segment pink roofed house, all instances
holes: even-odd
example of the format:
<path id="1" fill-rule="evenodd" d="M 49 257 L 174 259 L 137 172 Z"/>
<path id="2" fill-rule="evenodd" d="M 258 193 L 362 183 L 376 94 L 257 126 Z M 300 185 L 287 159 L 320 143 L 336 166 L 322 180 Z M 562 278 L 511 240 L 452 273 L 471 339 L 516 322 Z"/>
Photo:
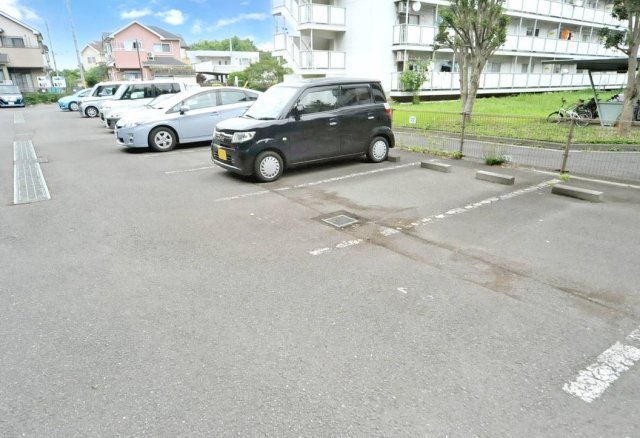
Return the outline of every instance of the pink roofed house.
<path id="1" fill-rule="evenodd" d="M 186 56 L 186 44 L 181 37 L 156 26 L 144 25 L 136 21 L 134 21 L 112 33 L 103 35 L 103 43 L 109 75 L 112 80 L 151 79 L 161 76 L 195 76 Z"/>

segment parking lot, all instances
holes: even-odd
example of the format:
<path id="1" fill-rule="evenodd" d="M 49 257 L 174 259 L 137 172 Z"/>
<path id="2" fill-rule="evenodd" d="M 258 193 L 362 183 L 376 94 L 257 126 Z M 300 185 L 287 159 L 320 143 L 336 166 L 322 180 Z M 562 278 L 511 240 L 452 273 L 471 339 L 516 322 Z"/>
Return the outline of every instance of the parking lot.
<path id="1" fill-rule="evenodd" d="M 533 170 L 488 168 L 477 160 L 442 161 L 453 165 L 451 174 L 422 169 L 419 163 L 435 157 L 404 151 L 392 151 L 400 160 L 376 164 L 355 160 L 288 171 L 275 183 L 261 184 L 228 173 L 211 162 L 209 146 L 180 147 L 168 153 L 123 149 L 99 122 L 43 104 L 32 108 L 0 111 L 0 212 L 2 270 L 0 274 L 0 436 L 484 436 L 637 436 L 640 386 L 640 231 L 640 187 L 573 179 L 568 184 L 604 192 L 604 202 L 594 203 L 550 194 L 556 175 Z M 32 141 L 51 199 L 14 205 L 14 146 L 19 141 Z M 476 170 L 490 170 L 515 176 L 515 185 L 508 186 L 475 179 Z"/>

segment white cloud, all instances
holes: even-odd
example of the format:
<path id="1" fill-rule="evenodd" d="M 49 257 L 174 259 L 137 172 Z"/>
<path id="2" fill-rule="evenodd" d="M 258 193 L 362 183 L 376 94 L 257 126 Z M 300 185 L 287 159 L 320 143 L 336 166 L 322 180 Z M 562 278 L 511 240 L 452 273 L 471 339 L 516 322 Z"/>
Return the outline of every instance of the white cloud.
<path id="1" fill-rule="evenodd" d="M 173 25 L 179 25 L 183 24 L 186 20 L 186 15 L 184 15 L 182 11 L 175 9 L 171 9 L 166 11 L 157 13 L 155 15 L 162 18 L 165 23 Z"/>
<path id="2" fill-rule="evenodd" d="M 9 15 L 19 20 L 42 21 L 41 17 L 38 16 L 36 12 L 32 9 L 21 4 L 21 0 L 0 0 L 0 10 Z"/>
<path id="3" fill-rule="evenodd" d="M 259 50 L 268 52 L 272 52 L 274 49 L 274 45 L 273 41 L 269 41 L 265 42 L 256 42 L 255 44 L 258 49 Z"/>
<path id="4" fill-rule="evenodd" d="M 264 13 L 250 13 L 246 14 L 241 14 L 235 17 L 219 19 L 215 24 L 215 28 L 220 28 L 235 24 L 244 21 L 252 20 L 261 21 L 267 19 L 268 15 Z"/>
<path id="5" fill-rule="evenodd" d="M 135 9 L 128 11 L 124 11 L 120 14 L 120 18 L 125 19 L 134 19 L 153 14 L 152 13 L 152 12 L 149 8 L 146 8 L 142 9 Z"/>
<path id="6" fill-rule="evenodd" d="M 195 20 L 192 25 L 190 31 L 191 29 L 191 33 L 197 35 L 202 33 L 203 29 L 203 22 L 200 20 Z"/>

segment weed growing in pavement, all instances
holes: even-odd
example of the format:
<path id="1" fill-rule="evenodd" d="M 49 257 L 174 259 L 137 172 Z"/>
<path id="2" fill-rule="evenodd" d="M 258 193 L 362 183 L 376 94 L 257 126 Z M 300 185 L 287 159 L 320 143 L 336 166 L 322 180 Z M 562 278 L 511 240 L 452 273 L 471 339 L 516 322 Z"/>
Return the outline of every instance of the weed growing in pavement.
<path id="1" fill-rule="evenodd" d="M 568 182 L 570 180 L 570 176 L 569 173 L 565 172 L 559 175 L 560 180 L 562 180 L 564 182 Z"/>

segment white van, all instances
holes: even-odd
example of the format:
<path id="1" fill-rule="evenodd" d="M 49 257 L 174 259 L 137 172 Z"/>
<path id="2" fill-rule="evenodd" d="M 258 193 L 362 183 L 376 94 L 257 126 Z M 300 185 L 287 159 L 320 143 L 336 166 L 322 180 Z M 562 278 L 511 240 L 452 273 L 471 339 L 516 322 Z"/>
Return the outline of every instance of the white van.
<path id="1" fill-rule="evenodd" d="M 163 80 L 158 79 L 151 81 L 138 81 L 130 83 L 126 88 L 119 90 L 113 98 L 107 101 L 102 103 L 100 110 L 100 117 L 105 123 L 106 127 L 112 129 L 116 125 L 109 126 L 108 120 L 115 117 L 106 117 L 112 114 L 119 113 L 130 109 L 143 107 L 159 96 L 166 94 L 174 94 L 185 90 L 194 86 L 193 85 L 174 80 Z"/>

